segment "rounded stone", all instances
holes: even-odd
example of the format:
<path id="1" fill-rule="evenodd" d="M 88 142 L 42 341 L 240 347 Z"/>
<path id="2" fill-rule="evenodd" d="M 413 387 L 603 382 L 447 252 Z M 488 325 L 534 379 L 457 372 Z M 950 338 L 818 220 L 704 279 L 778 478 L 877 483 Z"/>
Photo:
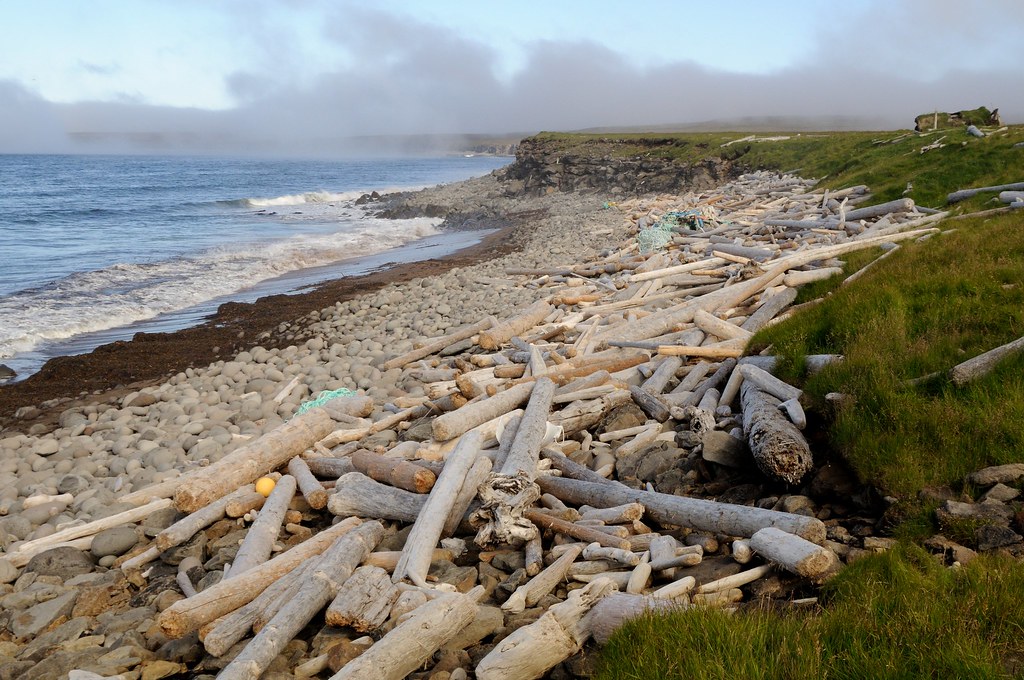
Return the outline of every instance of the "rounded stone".
<path id="1" fill-rule="evenodd" d="M 49 439 L 43 439 L 37 442 L 33 448 L 34 452 L 39 455 L 44 456 L 55 454 L 59 449 L 59 444 L 57 440 L 51 438 Z"/>
<path id="2" fill-rule="evenodd" d="M 134 526 L 124 525 L 99 532 L 94 538 L 90 550 L 93 556 L 99 558 L 110 556 L 119 556 L 127 552 L 136 545 L 139 538 Z"/>
<path id="3" fill-rule="evenodd" d="M 55 576 L 67 581 L 75 576 L 92 572 L 94 564 L 90 555 L 82 550 L 67 546 L 62 546 L 42 552 L 34 556 L 25 567 L 25 572 L 33 572 L 39 575 Z"/>

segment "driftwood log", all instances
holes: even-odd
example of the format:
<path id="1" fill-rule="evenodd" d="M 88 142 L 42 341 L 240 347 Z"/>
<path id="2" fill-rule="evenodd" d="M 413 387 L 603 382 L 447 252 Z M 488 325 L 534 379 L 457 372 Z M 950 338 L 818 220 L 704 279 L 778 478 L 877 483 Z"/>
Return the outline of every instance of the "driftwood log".
<path id="1" fill-rule="evenodd" d="M 838 568 L 839 564 L 837 556 L 829 549 L 812 543 L 792 534 L 773 528 L 765 528 L 755 533 L 750 539 L 749 545 L 752 550 L 769 560 L 780 565 L 789 571 L 805 577 L 818 578 Z"/>
<path id="2" fill-rule="evenodd" d="M 759 469 L 770 478 L 792 484 L 799 482 L 813 467 L 813 458 L 807 441 L 796 427 L 779 410 L 780 401 L 760 390 L 748 377 L 740 388 L 741 401 L 743 413 L 744 431 L 750 450 Z"/>
<path id="3" fill-rule="evenodd" d="M 327 508 L 332 514 L 342 517 L 371 517 L 379 519 L 396 520 L 410 523 L 415 521 L 427 500 L 427 496 L 399 489 L 376 481 L 359 472 L 351 472 L 338 479 L 335 486 L 335 491 L 329 498 Z"/>
<path id="4" fill-rule="evenodd" d="M 250 569 L 266 561 L 270 555 L 284 522 L 284 518 L 297 487 L 296 479 L 290 475 L 284 475 L 278 481 L 256 519 L 250 527 L 237 553 L 226 578 L 236 578 Z"/>
<path id="5" fill-rule="evenodd" d="M 340 588 L 332 603 L 328 606 L 325 617 L 328 624 L 337 627 L 351 627 L 358 632 L 366 633 L 376 630 L 385 622 L 400 591 L 393 583 L 387 571 L 380 567 L 362 566 L 355 570 L 352 575 Z"/>

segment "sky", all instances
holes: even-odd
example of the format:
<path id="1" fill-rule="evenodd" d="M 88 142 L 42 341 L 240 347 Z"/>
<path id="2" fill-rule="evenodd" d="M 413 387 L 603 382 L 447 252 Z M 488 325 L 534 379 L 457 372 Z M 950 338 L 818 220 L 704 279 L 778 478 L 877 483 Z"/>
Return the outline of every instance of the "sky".
<path id="1" fill-rule="evenodd" d="M 845 120 L 885 130 L 912 127 L 914 115 L 929 111 L 998 106 L 1006 121 L 1024 121 L 1024 16 L 1019 0 L 881 0 L 733 2 L 563 0 L 499 2 L 441 0 L 353 2 L 345 0 L 173 0 L 0 0 L 0 152 L 143 150 L 328 154 L 344 151 L 347 138 L 370 135 L 497 134 L 619 126 L 654 126 L 796 115 L 826 127 Z"/>

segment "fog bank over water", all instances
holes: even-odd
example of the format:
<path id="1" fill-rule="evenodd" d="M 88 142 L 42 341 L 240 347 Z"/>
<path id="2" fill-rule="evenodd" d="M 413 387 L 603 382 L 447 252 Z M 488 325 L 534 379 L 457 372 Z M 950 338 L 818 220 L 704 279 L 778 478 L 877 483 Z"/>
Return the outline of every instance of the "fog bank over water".
<path id="1" fill-rule="evenodd" d="M 727 72 L 690 61 L 645 64 L 596 42 L 539 40 L 527 44 L 518 67 L 508 72 L 497 49 L 471 34 L 394 13 L 350 6 L 339 7 L 321 30 L 346 57 L 331 70 L 296 79 L 269 64 L 295 65 L 296 36 L 278 35 L 260 22 L 239 23 L 239 30 L 251 31 L 268 52 L 250 68 L 228 74 L 224 83 L 237 105 L 217 110 L 150 105 L 126 95 L 120 101 L 51 103 L 16 81 L 0 81 L 0 152 L 166 152 L 277 155 L 320 155 L 451 151 L 466 147 L 457 138 L 386 140 L 382 137 L 419 135 L 498 134 L 620 126 L 663 126 L 769 117 L 800 118 L 805 128 L 829 129 L 842 119 L 847 127 L 908 129 L 919 112 L 998 106 L 1005 122 L 1024 122 L 1024 89 L 1020 85 L 1019 65 L 1024 63 L 1024 23 L 1014 0 L 991 0 L 967 7 L 948 1 L 910 0 L 880 5 L 872 13 L 836 10 L 834 20 L 806 37 L 806 57 L 790 67 L 768 73 Z M 765 34 L 763 50 L 771 50 L 778 37 Z M 700 26 L 680 26 L 680 39 Z M 657 45 L 637 45 L 637 51 L 656 51 Z"/>

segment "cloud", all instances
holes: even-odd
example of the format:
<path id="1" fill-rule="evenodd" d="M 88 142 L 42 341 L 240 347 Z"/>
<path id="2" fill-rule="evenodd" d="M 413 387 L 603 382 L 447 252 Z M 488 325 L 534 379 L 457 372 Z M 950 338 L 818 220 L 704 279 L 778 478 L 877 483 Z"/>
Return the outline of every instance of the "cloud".
<path id="1" fill-rule="evenodd" d="M 78 64 L 79 69 L 89 74 L 101 76 L 109 76 L 119 74 L 122 70 L 121 66 L 117 64 L 109 64 L 105 65 L 88 62 L 79 59 Z"/>
<path id="2" fill-rule="evenodd" d="M 0 103 L 21 97 L 13 115 L 3 107 L 10 125 L 31 125 L 32 134 L 0 136 L 0 151 L 14 141 L 63 137 L 61 127 L 96 148 L 118 137 L 127 144 L 149 144 L 160 150 L 333 154 L 343 151 L 346 137 L 438 133 L 491 133 L 581 129 L 586 127 L 660 125 L 750 117 L 797 116 L 819 119 L 826 128 L 840 117 L 861 119 L 874 127 L 908 128 L 918 112 L 996 106 L 1010 122 L 1024 120 L 1024 88 L 1014 87 L 1024 55 L 1018 22 L 1013 21 L 1016 0 L 992 0 L 967 6 L 947 0 L 907 0 L 901 3 L 860 4 L 875 11 L 836 13 L 832 22 L 810 38 L 816 45 L 806 63 L 766 75 L 724 72 L 685 61 L 645 68 L 626 56 L 594 42 L 542 41 L 527 45 L 521 67 L 509 76 L 503 75 L 498 52 L 484 41 L 441 26 L 374 9 L 344 6 L 324 23 L 323 34 L 340 56 L 331 71 L 296 77 L 296 36 L 269 41 L 267 22 L 255 17 L 247 25 L 267 51 L 250 69 L 230 74 L 225 84 L 238 103 L 234 110 L 208 111 L 151 106 L 133 101 L 48 106 L 22 92 L 0 89 Z M 771 36 L 766 36 L 764 49 L 772 49 Z"/>
<path id="3" fill-rule="evenodd" d="M 68 141 L 61 123 L 56 116 L 52 105 L 30 92 L 18 83 L 0 80 L 0 152 L 13 153 L 53 153 L 66 150 Z"/>

